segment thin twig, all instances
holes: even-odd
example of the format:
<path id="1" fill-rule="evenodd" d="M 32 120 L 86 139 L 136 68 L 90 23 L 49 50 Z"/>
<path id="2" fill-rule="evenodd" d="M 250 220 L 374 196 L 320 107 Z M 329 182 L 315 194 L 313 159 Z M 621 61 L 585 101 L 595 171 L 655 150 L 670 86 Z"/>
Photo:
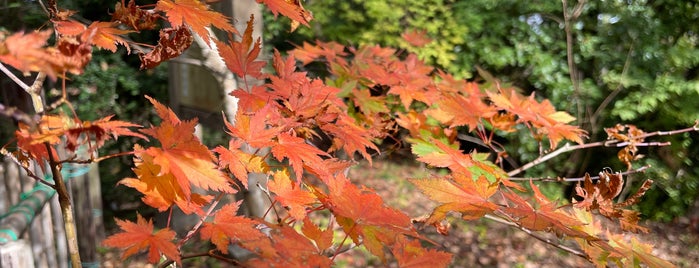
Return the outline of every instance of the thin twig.
<path id="1" fill-rule="evenodd" d="M 16 76 L 8 69 L 1 63 L 0 64 L 0 70 L 4 73 L 12 80 L 24 90 L 28 92 L 30 87 L 20 79 Z"/>
<path id="2" fill-rule="evenodd" d="M 534 180 L 538 181 L 547 182 L 561 182 L 559 181 L 572 182 L 583 181 L 586 177 L 568 178 L 532 178 L 514 177 L 510 177 L 509 180 L 514 181 Z M 619 173 L 619 174 L 623 175 L 627 175 L 637 173 L 645 172 L 652 165 L 645 165 L 639 168 L 634 169 Z M 599 176 L 591 176 L 590 179 L 594 181 L 599 179 Z"/>
<path id="3" fill-rule="evenodd" d="M 598 107 L 590 118 L 591 128 L 596 130 L 596 120 L 599 115 L 616 96 L 620 93 L 623 88 L 623 81 L 620 81 L 615 90 L 606 97 L 603 101 Z M 621 73 L 621 80 L 623 80 L 627 73 L 630 65 L 630 60 L 632 52 L 633 54 L 635 39 L 631 44 L 631 46 L 627 54 L 626 60 Z"/>
<path id="4" fill-rule="evenodd" d="M 190 239 L 193 237 L 204 222 L 206 218 L 210 215 L 221 200 L 224 194 L 223 193 L 219 193 L 215 200 L 212 202 L 209 208 L 206 212 L 200 219 L 200 220 L 187 234 L 182 240 L 181 239 L 177 245 L 178 249 L 179 248 Z"/>
<path id="5" fill-rule="evenodd" d="M 121 152 L 103 156 L 102 157 L 87 159 L 74 159 L 76 158 L 67 159 L 60 162 L 62 163 L 86 164 L 96 163 L 109 159 L 116 157 L 119 157 L 127 155 L 132 155 L 136 153 L 133 151 L 129 151 L 127 152 Z"/>
<path id="6" fill-rule="evenodd" d="M 8 117 L 12 118 L 17 121 L 20 122 L 24 123 L 31 127 L 35 126 L 37 121 L 28 114 L 20 110 L 15 107 L 7 107 L 0 103 L 0 114 L 4 115 Z"/>
<path id="7" fill-rule="evenodd" d="M 543 237 L 524 227 L 520 226 L 515 223 L 504 220 L 488 214 L 483 217 L 492 220 L 496 222 L 510 226 L 516 228 L 541 241 L 545 243 L 565 251 L 580 257 L 587 259 L 589 259 L 589 256 L 583 252 L 561 244 L 544 237 Z"/>
<path id="8" fill-rule="evenodd" d="M 610 140 L 578 145 L 571 145 L 567 143 L 562 147 L 552 152 L 542 156 L 518 168 L 507 172 L 508 176 L 514 176 L 532 167 L 547 161 L 563 153 L 581 149 L 597 147 L 623 147 L 628 145 L 631 143 L 615 139 Z M 697 121 L 694 126 L 682 129 L 669 131 L 657 131 L 633 137 L 637 139 L 645 138 L 655 136 L 668 136 L 675 135 L 687 132 L 699 131 L 699 121 Z M 643 147 L 646 146 L 666 146 L 671 144 L 668 142 L 649 142 L 645 143 L 634 143 L 635 146 Z"/>
<path id="9" fill-rule="evenodd" d="M 570 25 L 579 17 L 583 9 L 586 0 L 581 0 L 576 4 L 571 13 L 568 9 L 567 0 L 562 0 L 564 20 L 564 29 L 566 36 L 566 50 L 569 75 L 573 86 L 574 96 L 577 108 L 577 115 L 579 120 L 582 116 L 583 112 L 583 106 L 581 101 L 580 86 L 580 79 L 576 64 L 575 64 L 573 52 L 573 33 Z"/>

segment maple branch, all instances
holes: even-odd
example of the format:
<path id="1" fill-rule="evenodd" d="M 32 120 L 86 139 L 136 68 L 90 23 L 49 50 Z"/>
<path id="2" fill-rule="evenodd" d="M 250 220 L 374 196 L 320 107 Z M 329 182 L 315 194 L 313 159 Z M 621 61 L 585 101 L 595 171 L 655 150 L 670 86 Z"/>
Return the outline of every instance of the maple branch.
<path id="1" fill-rule="evenodd" d="M 28 92 L 29 88 L 29 86 L 16 76 L 8 69 L 3 65 L 5 64 L 0 63 L 0 70 L 4 73 L 14 82 L 18 85 L 24 90 Z"/>
<path id="2" fill-rule="evenodd" d="M 19 122 L 22 122 L 26 124 L 31 127 L 35 126 L 38 119 L 36 119 L 31 116 L 23 111 L 20 110 L 15 107 L 7 107 L 0 103 L 0 114 L 5 115 L 5 116 L 13 119 Z"/>
<path id="3" fill-rule="evenodd" d="M 567 61 L 569 72 L 569 76 L 573 86 L 574 98 L 577 108 L 577 117 L 580 118 L 583 113 L 583 107 L 580 96 L 580 74 L 574 61 L 573 48 L 573 32 L 570 25 L 580 16 L 586 1 L 584 0 L 579 0 L 578 2 L 571 12 L 569 12 L 568 7 L 567 0 L 562 0 L 564 20 L 564 29 L 566 36 L 566 49 Z"/>
<path id="4" fill-rule="evenodd" d="M 236 267 L 250 267 L 246 265 L 235 259 L 227 258 L 227 257 L 216 254 L 214 250 L 210 250 L 206 252 L 195 253 L 183 255 L 181 257 L 182 260 L 200 257 L 211 257 L 232 264 Z M 160 268 L 165 268 L 176 262 L 173 260 L 168 260 L 157 266 Z"/>
<path id="5" fill-rule="evenodd" d="M 623 88 L 623 82 L 624 81 L 620 81 L 615 90 L 607 96 L 594 112 L 590 118 L 590 121 L 592 129 L 596 129 L 596 121 L 600 114 L 615 97 L 620 93 Z M 620 79 L 623 80 L 627 74 L 630 64 L 631 55 L 634 49 L 635 38 L 632 42 L 626 57 L 625 63 L 621 72 Z"/>
<path id="6" fill-rule="evenodd" d="M 26 174 L 26 175 L 47 186 L 53 189 L 55 189 L 55 185 L 43 179 L 38 176 L 30 169 L 29 165 L 22 164 L 15 156 L 4 148 L 0 148 L 0 154 L 1 154 L 7 157 L 17 165 L 21 167 L 25 170 Z"/>
<path id="7" fill-rule="evenodd" d="M 516 181 L 535 180 L 545 182 L 562 182 L 560 181 L 571 182 L 584 181 L 585 177 L 567 178 L 549 178 L 551 177 L 545 178 L 533 178 L 513 177 L 507 178 L 512 181 Z M 634 169 L 619 173 L 621 175 L 627 175 L 637 173 L 645 172 L 652 165 L 644 165 L 644 166 Z M 591 176 L 590 179 L 594 181 L 599 179 L 599 176 Z"/>
<path id="8" fill-rule="evenodd" d="M 135 153 L 134 151 L 129 151 L 127 152 L 121 152 L 103 156 L 102 157 L 86 159 L 78 159 L 80 160 L 75 159 L 77 156 L 72 157 L 74 158 L 68 159 L 63 160 L 59 163 L 63 164 L 64 163 L 85 164 L 97 163 L 105 160 L 117 157 L 136 154 Z"/>
<path id="9" fill-rule="evenodd" d="M 194 236 L 205 220 L 213 211 L 217 205 L 221 200 L 224 194 L 222 191 L 221 193 L 219 193 L 215 199 L 211 204 L 209 208 L 206 212 L 200 219 L 200 220 L 187 234 L 183 239 L 178 242 L 177 247 L 178 249 L 185 243 Z"/>
<path id="10" fill-rule="evenodd" d="M 624 141 L 616 139 L 610 139 L 610 140 L 584 144 L 574 145 L 573 146 L 567 143 L 562 147 L 552 152 L 542 156 L 518 168 L 507 172 L 508 176 L 514 176 L 532 167 L 547 161 L 563 153 L 581 149 L 597 147 L 624 147 L 632 143 Z M 645 138 L 655 136 L 668 136 L 675 135 L 687 132 L 699 131 L 699 121 L 698 119 L 692 127 L 677 130 L 667 131 L 657 131 L 633 137 L 637 139 Z M 649 142 L 645 143 L 634 143 L 635 146 L 643 147 L 656 146 L 667 146 L 671 144 L 670 142 Z"/>
<path id="11" fill-rule="evenodd" d="M 71 262 L 73 268 L 78 268 L 82 267 L 77 238 L 77 234 L 75 222 L 73 216 L 73 211 L 69 194 L 67 188 L 60 170 L 61 164 L 54 156 L 51 146 L 48 142 L 44 142 L 49 158 L 49 164 L 54 180 L 56 193 L 57 192 L 63 218 L 67 241 Z"/>
<path id="12" fill-rule="evenodd" d="M 572 254 L 589 260 L 589 256 L 583 252 L 561 244 L 544 237 L 537 234 L 533 231 L 527 228 L 520 226 L 515 223 L 507 221 L 492 215 L 487 214 L 483 217 L 492 220 L 496 222 L 510 226 L 518 229 L 526 233 L 532 237 L 545 243 L 567 252 Z"/>
<path id="13" fill-rule="evenodd" d="M 347 233 L 351 233 L 357 225 L 353 225 L 350 229 L 349 231 L 345 233 L 345 236 L 338 246 L 339 249 L 342 249 L 344 244 L 349 236 L 349 234 Z M 339 255 L 340 251 L 334 251 L 331 260 L 332 261 L 334 262 L 334 259 Z"/>
<path id="14" fill-rule="evenodd" d="M 4 73 L 14 82 L 30 95 L 36 113 L 40 113 L 44 111 L 43 106 L 43 101 L 41 100 L 40 93 L 42 86 L 46 76 L 43 72 L 39 72 L 31 86 L 29 86 L 16 76 L 0 62 L 0 70 Z"/>

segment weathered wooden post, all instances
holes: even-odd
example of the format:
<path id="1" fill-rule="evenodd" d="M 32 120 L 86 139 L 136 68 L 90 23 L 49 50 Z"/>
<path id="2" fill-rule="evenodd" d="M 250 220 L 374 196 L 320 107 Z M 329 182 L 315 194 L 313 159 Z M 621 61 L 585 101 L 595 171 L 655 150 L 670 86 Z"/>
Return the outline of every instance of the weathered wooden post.
<path id="1" fill-rule="evenodd" d="M 5 268 L 34 268 L 34 261 L 32 256 L 32 252 L 30 246 L 26 240 L 16 240 L 4 244 L 0 244 L 0 267 Z"/>

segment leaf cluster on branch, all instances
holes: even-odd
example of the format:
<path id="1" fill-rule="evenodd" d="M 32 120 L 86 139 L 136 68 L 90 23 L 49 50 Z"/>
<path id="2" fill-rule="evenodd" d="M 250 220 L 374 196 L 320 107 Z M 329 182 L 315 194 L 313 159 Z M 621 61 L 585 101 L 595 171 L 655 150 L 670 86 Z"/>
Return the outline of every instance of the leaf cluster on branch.
<path id="1" fill-rule="evenodd" d="M 582 145 L 586 132 L 570 123 L 575 119 L 566 112 L 556 110 L 548 100 L 522 95 L 497 83 L 480 83 L 458 79 L 419 60 L 416 55 L 391 48 L 370 45 L 347 47 L 330 41 L 301 45 L 286 57 L 275 51 L 272 63 L 274 74 L 262 71 L 267 62 L 257 60 L 260 50 L 260 38 L 253 42 L 251 16 L 242 35 L 221 15 L 197 0 L 159 0 L 153 9 L 136 5 L 134 1 L 117 3 L 112 22 L 94 22 L 87 26 L 70 18 L 70 12 L 49 8 L 57 39 L 53 46 L 46 46 L 51 32 L 14 33 L 0 38 L 0 61 L 22 72 L 43 72 L 50 77 L 66 79 L 67 73 L 79 74 L 89 60 L 93 46 L 115 52 L 117 45 L 132 46 L 124 35 L 157 28 L 160 20 L 169 22 L 169 28 L 160 29 L 160 42 L 149 51 L 141 51 L 142 68 L 151 68 L 162 61 L 178 56 L 190 45 L 196 33 L 217 50 L 230 71 L 246 82 L 230 94 L 240 99 L 234 122 L 224 122 L 230 138 L 228 147 L 207 148 L 193 133 L 197 120 L 181 120 L 172 110 L 147 95 L 162 123 L 147 128 L 108 117 L 90 122 L 48 110 L 33 122 L 22 122 L 16 136 L 15 159 L 22 163 L 47 161 L 54 171 L 64 162 L 96 162 L 102 159 L 61 159 L 55 150 L 60 146 L 71 152 L 86 144 L 92 153 L 112 137 L 131 136 L 159 142 L 149 146 L 136 145 L 128 154 L 133 156 L 135 177 L 123 179 L 118 183 L 141 192 L 144 203 L 162 212 L 177 208 L 202 220 L 184 237 L 178 237 L 169 226 L 155 231 L 152 221 L 138 215 L 136 222 L 117 220 L 122 231 L 107 238 L 103 245 L 124 249 L 124 259 L 142 250 L 148 251 L 148 262 L 166 264 L 187 259 L 182 247 L 196 237 L 212 243 L 215 249 L 195 256 L 209 256 L 241 266 L 260 267 L 328 267 L 347 247 L 362 246 L 385 262 L 389 252 L 401 267 L 448 266 L 453 256 L 439 247 L 429 248 L 423 242 L 434 243 L 420 232 L 430 225 L 447 236 L 446 217 L 457 214 L 464 220 L 490 218 L 513 226 L 539 239 L 538 232 L 549 232 L 578 244 L 579 251 L 547 239 L 547 243 L 585 258 L 596 266 L 645 264 L 652 267 L 668 267 L 672 264 L 652 255 L 652 246 L 602 227 L 597 214 L 618 220 L 624 230 L 646 231 L 638 225 L 638 213 L 624 208 L 636 202 L 653 181 L 646 181 L 640 191 L 623 203 L 613 203 L 624 184 L 622 174 L 603 171 L 594 183 L 589 174 L 575 190 L 582 200 L 563 206 L 545 196 L 533 182 L 521 186 L 501 167 L 508 153 L 494 138 L 523 128 L 552 151 L 565 139 Z M 373 155 L 382 153 L 377 143 L 389 137 L 409 142 L 417 161 L 448 172 L 426 178 L 405 178 L 431 199 L 440 203 L 427 218 L 412 220 L 403 212 L 388 206 L 374 190 L 352 182 L 344 172 L 361 158 L 371 163 Z M 249 185 L 247 180 L 250 173 L 264 173 L 270 181 L 264 190 L 273 202 L 269 210 L 280 216 L 275 223 L 237 214 L 241 203 L 221 204 L 222 196 L 262 185 Z M 635 128 L 608 129 L 612 141 L 629 143 L 618 156 L 630 166 L 637 157 L 635 146 L 641 146 L 645 135 Z M 275 13 L 291 18 L 293 27 L 308 25 L 312 17 L 297 1 L 262 1 Z M 472 133 L 490 152 L 463 152 L 457 138 L 459 131 Z M 324 62 L 330 75 L 324 81 L 298 69 L 297 60 L 303 66 L 312 62 Z M 407 31 L 406 41 L 418 47 L 433 41 L 416 31 Z M 253 253 L 251 259 L 236 259 L 228 254 L 232 243 Z M 222 42 L 206 28 L 212 26 L 240 39 Z M 248 85 L 247 77 L 267 80 L 265 85 Z M 320 139 L 330 140 L 327 148 L 314 143 Z M 64 97 L 61 104 L 71 105 Z"/>

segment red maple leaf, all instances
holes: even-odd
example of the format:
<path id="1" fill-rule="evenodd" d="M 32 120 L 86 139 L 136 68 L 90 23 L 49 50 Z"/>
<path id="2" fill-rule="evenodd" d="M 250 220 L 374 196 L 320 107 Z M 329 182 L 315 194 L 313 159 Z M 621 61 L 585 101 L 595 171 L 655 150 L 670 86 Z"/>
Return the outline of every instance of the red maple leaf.
<path id="1" fill-rule="evenodd" d="M 258 38 L 253 45 L 252 40 L 252 34 L 253 30 L 254 16 L 251 14 L 250 19 L 247 23 L 247 27 L 240 42 L 235 41 L 231 41 L 229 45 L 219 41 L 214 40 L 219 50 L 219 55 L 221 56 L 229 70 L 240 77 L 244 77 L 247 75 L 259 79 L 263 78 L 262 68 L 266 65 L 266 61 L 256 61 L 261 49 L 261 40 L 258 36 Z"/>
<path id="2" fill-rule="evenodd" d="M 158 43 L 155 48 L 146 54 L 140 54 L 139 57 L 142 63 L 141 63 L 140 69 L 154 68 L 159 65 L 162 61 L 179 56 L 188 48 L 190 47 L 194 39 L 190 31 L 183 27 L 177 28 L 165 28 L 160 30 Z"/>
<path id="3" fill-rule="evenodd" d="M 427 35 L 427 32 L 424 30 L 419 30 L 413 29 L 405 32 L 401 35 L 402 38 L 410 44 L 416 47 L 422 47 L 428 44 L 434 40 L 430 39 Z"/>
<path id="4" fill-rule="evenodd" d="M 197 123 L 196 120 L 188 121 L 182 121 L 168 108 L 147 95 L 146 98 L 154 105 L 158 114 L 163 120 L 160 126 L 145 129 L 140 131 L 155 138 L 161 143 L 161 147 L 150 147 L 144 150 L 136 151 L 136 156 L 143 159 L 142 155 L 147 154 L 153 157 L 153 163 L 161 167 L 161 173 L 172 173 L 186 198 L 189 199 L 191 192 L 190 183 L 207 190 L 210 189 L 230 193 L 235 192 L 228 183 L 228 178 L 215 166 L 216 158 L 199 140 L 194 134 L 194 128 Z"/>
<path id="5" fill-rule="evenodd" d="M 75 127 L 71 127 L 65 132 L 66 140 L 66 148 L 71 151 L 73 151 L 81 144 L 87 142 L 79 142 L 78 139 L 84 133 L 89 139 L 89 144 L 88 152 L 91 153 L 95 151 L 103 145 L 105 141 L 111 138 L 117 139 L 120 136 L 132 136 L 148 140 L 146 136 L 132 131 L 127 128 L 132 127 L 142 127 L 139 125 L 123 121 L 111 120 L 113 114 L 95 121 L 84 121 L 80 123 Z"/>
<path id="6" fill-rule="evenodd" d="M 218 250 L 224 253 L 228 253 L 228 246 L 232 241 L 239 242 L 243 242 L 265 238 L 265 235 L 255 227 L 259 222 L 242 216 L 236 216 L 238 211 L 241 200 L 238 202 L 229 204 L 224 206 L 216 212 L 213 221 L 209 222 L 205 222 L 201 230 L 201 235 L 202 239 L 209 240 L 216 246 Z"/>
<path id="7" fill-rule="evenodd" d="M 154 229 L 152 220 L 147 221 L 139 214 L 137 214 L 137 223 L 116 219 L 116 223 L 124 232 L 114 234 L 103 241 L 104 246 L 122 248 L 126 249 L 122 256 L 122 260 L 143 250 L 148 249 L 148 261 L 151 263 L 158 263 L 162 254 L 179 263 L 181 262 L 180 253 L 176 246 L 172 241 L 175 237 L 176 233 L 168 228 L 162 229 L 154 233 L 153 232 Z"/>
<path id="8" fill-rule="evenodd" d="M 112 21 L 119 22 L 132 27 L 135 31 L 148 30 L 152 30 L 157 26 L 157 22 L 160 17 L 157 13 L 149 12 L 140 8 L 140 7 L 136 5 L 134 0 L 129 1 L 128 5 L 125 5 L 124 0 L 122 0 L 115 5 L 115 9 L 112 15 Z"/>
<path id="9" fill-rule="evenodd" d="M 159 0 L 156 5 L 155 11 L 164 11 L 168 20 L 173 28 L 179 28 L 183 25 L 187 25 L 208 44 L 210 39 L 208 30 L 205 27 L 212 26 L 225 31 L 237 34 L 237 30 L 232 26 L 228 18 L 217 12 L 209 9 L 205 4 L 198 0 Z"/>

